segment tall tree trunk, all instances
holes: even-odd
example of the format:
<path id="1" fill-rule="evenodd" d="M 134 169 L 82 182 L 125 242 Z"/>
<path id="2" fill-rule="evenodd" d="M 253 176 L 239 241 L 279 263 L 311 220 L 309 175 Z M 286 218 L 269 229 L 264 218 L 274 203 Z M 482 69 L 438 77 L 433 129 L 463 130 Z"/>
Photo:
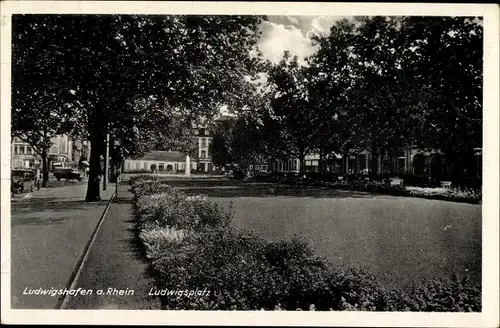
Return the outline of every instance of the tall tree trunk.
<path id="1" fill-rule="evenodd" d="M 371 148 L 371 154 L 370 173 L 369 175 L 371 180 L 377 176 L 377 170 L 378 156 L 376 147 L 373 144 Z"/>
<path id="2" fill-rule="evenodd" d="M 319 168 L 318 172 L 323 173 L 325 172 L 325 162 L 324 157 L 325 159 L 324 152 L 325 151 L 320 151 L 320 156 L 318 164 Z"/>
<path id="3" fill-rule="evenodd" d="M 101 163 L 100 158 L 102 153 L 103 147 L 103 142 L 98 137 L 94 137 L 91 141 L 91 145 L 89 167 L 89 177 L 87 191 L 85 201 L 88 202 L 100 201 L 100 184 L 99 177 L 101 170 Z"/>
<path id="4" fill-rule="evenodd" d="M 43 150 L 41 155 L 42 163 L 42 187 L 46 188 L 47 186 L 48 188 L 49 172 L 48 157 L 47 152 L 46 150 Z"/>
<path id="5" fill-rule="evenodd" d="M 355 167 L 354 172 L 357 176 L 359 173 L 359 154 L 360 153 L 356 152 L 355 157 Z"/>
<path id="6" fill-rule="evenodd" d="M 306 170 L 305 163 L 305 156 L 304 152 L 302 152 L 299 154 L 300 168 L 299 172 L 301 173 L 305 173 L 305 168 Z"/>

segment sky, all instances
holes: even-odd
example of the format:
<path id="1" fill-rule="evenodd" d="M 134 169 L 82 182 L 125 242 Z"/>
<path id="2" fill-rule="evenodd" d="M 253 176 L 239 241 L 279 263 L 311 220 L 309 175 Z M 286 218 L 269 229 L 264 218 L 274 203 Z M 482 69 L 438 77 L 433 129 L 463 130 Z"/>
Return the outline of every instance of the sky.
<path id="1" fill-rule="evenodd" d="M 268 16 L 268 21 L 264 21 L 260 27 L 262 34 L 258 46 L 264 57 L 276 63 L 281 59 L 284 51 L 288 50 L 293 55 L 298 55 L 300 63 L 304 63 L 304 58 L 313 54 L 316 50 L 311 43 L 311 36 L 315 34 L 329 34 L 329 30 L 335 21 L 342 19 L 342 16 Z"/>

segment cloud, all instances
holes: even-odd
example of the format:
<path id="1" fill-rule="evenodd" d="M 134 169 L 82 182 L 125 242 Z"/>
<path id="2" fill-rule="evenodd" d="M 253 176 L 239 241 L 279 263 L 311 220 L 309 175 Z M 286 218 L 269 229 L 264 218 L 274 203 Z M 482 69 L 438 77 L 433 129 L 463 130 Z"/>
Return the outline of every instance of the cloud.
<path id="1" fill-rule="evenodd" d="M 274 63 L 279 62 L 285 51 L 289 51 L 293 55 L 297 55 L 301 64 L 305 64 L 305 58 L 313 54 L 317 49 L 311 42 L 311 38 L 314 34 L 327 35 L 332 25 L 337 21 L 343 18 L 339 16 L 269 16 L 267 21 L 263 22 L 260 27 L 262 34 L 258 46 L 264 57 Z"/>
<path id="2" fill-rule="evenodd" d="M 324 35 L 328 35 L 330 33 L 330 29 L 333 24 L 338 21 L 344 18 L 345 17 L 339 16 L 317 16 L 312 19 L 311 22 L 312 31 L 318 34 Z"/>
<path id="3" fill-rule="evenodd" d="M 285 51 L 289 51 L 293 55 L 297 55 L 303 64 L 304 58 L 313 54 L 316 50 L 312 45 L 310 39 L 306 37 L 299 28 L 292 25 L 284 25 L 271 22 L 263 22 L 261 26 L 262 35 L 258 45 L 259 50 L 261 51 L 264 57 L 275 63 L 279 62 Z"/>

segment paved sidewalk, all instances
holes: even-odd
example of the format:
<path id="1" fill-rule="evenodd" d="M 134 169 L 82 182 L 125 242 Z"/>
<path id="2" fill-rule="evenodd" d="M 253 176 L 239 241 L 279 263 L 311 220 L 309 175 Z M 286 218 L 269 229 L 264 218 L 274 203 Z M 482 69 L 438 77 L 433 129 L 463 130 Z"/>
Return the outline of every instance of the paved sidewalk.
<path id="1" fill-rule="evenodd" d="M 55 289 L 64 289 L 92 234 L 110 198 L 115 190 L 114 184 L 108 185 L 107 191 L 101 193 L 102 202 L 96 203 L 84 203 L 87 183 L 79 183 L 61 187 L 46 188 L 33 192 L 29 199 L 19 201 L 11 203 L 11 308 L 16 309 L 53 309 L 58 301 L 58 296 L 42 295 L 27 295 L 22 293 L 41 288 L 46 290 Z"/>
<path id="2" fill-rule="evenodd" d="M 148 297 L 150 286 L 146 274 L 147 265 L 143 258 L 140 243 L 136 236 L 133 202 L 133 195 L 128 189 L 129 185 L 119 185 L 118 199 L 112 203 L 92 246 L 75 288 L 89 289 L 93 291 L 92 295 L 71 297 L 66 309 L 122 309 L 126 310 L 141 309 L 149 309 L 153 308 Z M 128 292 L 133 291 L 133 295 L 97 295 L 96 291 L 100 289 L 107 293 L 109 288 Z"/>

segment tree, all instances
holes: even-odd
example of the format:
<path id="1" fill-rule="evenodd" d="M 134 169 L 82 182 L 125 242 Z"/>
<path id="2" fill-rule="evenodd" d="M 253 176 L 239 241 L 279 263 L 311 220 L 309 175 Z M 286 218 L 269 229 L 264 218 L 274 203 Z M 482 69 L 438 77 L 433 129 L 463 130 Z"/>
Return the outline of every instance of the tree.
<path id="1" fill-rule="evenodd" d="M 320 149 L 337 150 L 347 155 L 350 150 L 358 150 L 369 149 L 372 156 L 387 153 L 391 154 L 410 143 L 408 103 L 407 94 L 410 83 L 402 67 L 404 47 L 404 35 L 400 33 L 401 19 L 392 17 L 360 17 L 353 20 L 342 20 L 333 25 L 328 36 L 316 36 L 313 41 L 320 47 L 310 60 L 312 68 L 318 73 L 316 91 L 317 107 L 322 108 L 322 130 Z M 376 161 L 372 160 L 371 173 L 376 174 Z M 324 135 L 325 131 L 330 132 Z"/>
<path id="2" fill-rule="evenodd" d="M 99 200 L 99 186 L 100 158 L 104 151 L 104 141 L 107 133 L 120 134 L 124 137 L 133 136 L 130 141 L 122 144 L 132 146 L 129 154 L 134 155 L 135 141 L 143 138 L 142 128 L 149 122 L 149 128 L 154 127 L 166 132 L 172 125 L 160 125 L 149 118 L 151 106 L 135 106 L 132 113 L 125 111 L 134 98 L 150 99 L 164 110 L 179 109 L 192 120 L 200 116 L 210 116 L 221 104 L 236 101 L 232 96 L 243 76 L 251 72 L 258 59 L 250 56 L 250 50 L 255 46 L 258 36 L 257 28 L 263 16 L 183 16 L 91 15 L 31 15 L 35 17 L 29 22 L 42 40 L 42 45 L 33 52 L 42 51 L 50 60 L 42 67 L 45 72 L 51 72 L 62 90 L 76 90 L 71 103 L 78 105 L 81 130 L 86 132 L 91 144 L 89 180 L 86 201 Z M 173 123 L 172 116 L 166 111 L 160 116 L 165 123 Z M 17 20 L 22 21 L 27 18 L 23 16 Z M 35 58 L 29 58 L 33 63 Z"/>
<path id="3" fill-rule="evenodd" d="M 43 51 L 38 51 L 44 47 L 43 40 L 43 33 L 38 29 L 39 25 L 33 16 L 28 16 L 21 19 L 17 15 L 13 17 L 14 25 L 12 56 L 13 65 L 12 76 L 12 97 L 11 128 L 12 134 L 30 145 L 35 152 L 41 157 L 43 177 L 42 186 L 47 186 L 49 176 L 48 157 L 49 150 L 52 145 L 52 139 L 58 135 L 71 132 L 75 126 L 74 107 L 68 100 L 72 97 L 70 89 L 64 89 L 60 87 L 59 82 L 50 75 L 50 69 L 53 64 Z"/>
<path id="4" fill-rule="evenodd" d="M 308 59 L 310 77 L 310 102 L 316 111 L 318 128 L 315 137 L 315 150 L 320 156 L 319 162 L 321 172 L 325 169 L 325 160 L 336 153 L 347 155 L 351 148 L 357 147 L 361 142 L 361 138 L 356 128 L 353 107 L 350 97 L 354 82 L 353 53 L 357 27 L 353 21 L 344 19 L 336 22 L 331 28 L 330 34 L 325 36 L 317 35 L 312 38 L 313 43 L 319 50 Z"/>
<path id="5" fill-rule="evenodd" d="M 243 115 L 237 119 L 232 130 L 231 148 L 233 161 L 243 166 L 254 165 L 261 162 L 267 158 L 264 135 L 263 136 L 262 125 L 258 117 L 253 115 Z"/>
<path id="6" fill-rule="evenodd" d="M 461 176 L 466 168 L 473 176 L 476 171 L 474 148 L 482 146 L 482 91 L 483 77 L 482 73 L 483 41 L 482 19 L 471 17 L 432 17 L 420 18 L 408 17 L 402 27 L 406 37 L 406 49 L 412 49 L 405 54 L 404 67 L 411 77 L 412 91 L 419 99 L 412 108 L 412 113 L 416 118 L 415 143 L 421 146 L 435 147 L 445 152 L 454 166 L 454 176 Z"/>
<path id="7" fill-rule="evenodd" d="M 319 106 L 331 103 L 339 110 L 340 122 L 345 132 L 342 138 L 347 146 L 370 149 L 373 155 L 387 152 L 391 154 L 400 148 L 413 146 L 438 148 L 447 154 L 457 168 L 456 173 L 462 172 L 465 166 L 476 168 L 475 161 L 464 160 L 473 157 L 474 148 L 481 146 L 482 126 L 482 27 L 480 19 L 468 17 L 362 17 L 351 20 L 342 20 L 333 25 L 329 35 L 314 37 L 319 50 L 311 57 L 311 65 L 318 72 L 317 77 L 323 87 L 319 88 L 327 101 L 319 99 Z M 372 173 L 375 167 L 372 160 Z"/>
<path id="8" fill-rule="evenodd" d="M 308 74 L 307 68 L 299 65 L 297 56 L 291 58 L 289 53 L 285 53 L 283 58 L 280 63 L 272 67 L 269 74 L 269 83 L 273 85 L 274 92 L 270 104 L 271 104 L 272 112 L 267 118 L 270 125 L 275 127 L 277 132 L 279 131 L 279 138 L 276 140 L 282 145 L 277 149 L 286 149 L 287 156 L 299 158 L 300 163 L 300 170 L 302 173 L 305 169 L 305 155 L 315 148 L 315 137 L 318 131 L 317 116 L 309 97 L 309 90 L 308 86 L 310 81 Z"/>
<path id="9" fill-rule="evenodd" d="M 213 164 L 217 166 L 223 166 L 233 163 L 231 143 L 234 123 L 230 120 L 225 120 L 214 123 L 216 124 L 211 142 L 209 146 L 209 150 Z"/>

